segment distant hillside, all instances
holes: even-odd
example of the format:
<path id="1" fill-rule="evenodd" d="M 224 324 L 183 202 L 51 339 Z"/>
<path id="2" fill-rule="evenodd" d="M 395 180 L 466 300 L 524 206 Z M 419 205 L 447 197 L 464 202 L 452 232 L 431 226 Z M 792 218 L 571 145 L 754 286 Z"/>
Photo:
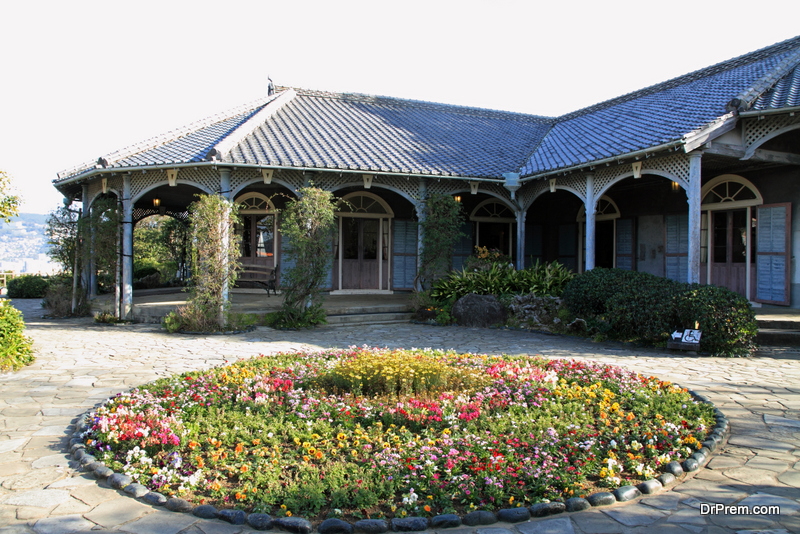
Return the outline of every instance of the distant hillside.
<path id="1" fill-rule="evenodd" d="M 10 223 L 0 222 L 0 261 L 16 261 L 28 258 L 37 258 L 39 254 L 46 254 L 48 250 L 46 231 L 46 220 L 49 215 L 24 213 L 12 219 Z"/>

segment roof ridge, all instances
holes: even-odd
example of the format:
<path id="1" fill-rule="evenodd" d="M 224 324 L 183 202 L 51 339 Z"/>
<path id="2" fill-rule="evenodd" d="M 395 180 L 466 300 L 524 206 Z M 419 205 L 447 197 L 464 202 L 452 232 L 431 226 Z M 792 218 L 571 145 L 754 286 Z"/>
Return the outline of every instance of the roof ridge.
<path id="1" fill-rule="evenodd" d="M 692 81 L 710 76 L 755 62 L 782 51 L 790 51 L 800 46 L 800 35 L 762 48 L 697 70 L 608 100 L 557 117 L 556 123 L 566 121 L 584 115 L 605 109 L 612 106 L 683 85 Z"/>
<path id="2" fill-rule="evenodd" d="M 416 107 L 431 109 L 446 109 L 465 114 L 500 117 L 513 117 L 528 120 L 534 120 L 542 122 L 553 122 L 557 117 L 538 115 L 519 112 L 443 103 L 428 101 L 387 96 L 375 95 L 363 93 L 347 93 L 280 86 L 275 90 L 293 89 L 300 96 L 335 99 L 369 103 L 385 103 L 412 104 Z"/>
<path id="3" fill-rule="evenodd" d="M 788 74 L 792 72 L 800 63 L 800 47 L 795 52 L 789 55 L 767 74 L 739 94 L 736 98 L 732 99 L 728 105 L 728 110 L 733 111 L 744 112 L 751 108 L 752 106 L 761 95 L 768 91 L 779 81 Z"/>
<path id="4" fill-rule="evenodd" d="M 220 159 L 253 132 L 267 121 L 285 106 L 295 98 L 296 92 L 292 89 L 288 89 L 283 91 L 276 91 L 270 100 L 263 107 L 244 122 L 230 132 L 206 153 L 206 159 Z"/>
<path id="5" fill-rule="evenodd" d="M 57 181 L 93 168 L 109 166 L 116 162 L 138 153 L 158 147 L 208 126 L 213 125 L 241 114 L 263 106 L 276 98 L 275 94 L 249 102 L 209 116 L 203 119 L 197 120 L 180 127 L 133 144 L 100 157 L 96 160 L 82 163 L 57 173 Z"/>

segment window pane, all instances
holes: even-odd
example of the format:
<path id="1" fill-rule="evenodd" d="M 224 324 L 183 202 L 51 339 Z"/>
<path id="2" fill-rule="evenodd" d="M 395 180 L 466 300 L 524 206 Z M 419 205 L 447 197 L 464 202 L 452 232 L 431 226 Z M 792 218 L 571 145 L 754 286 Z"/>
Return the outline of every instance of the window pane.
<path id="1" fill-rule="evenodd" d="M 358 259 L 358 219 L 352 218 L 342 218 L 342 225 L 343 259 Z"/>
<path id="2" fill-rule="evenodd" d="M 373 260 L 378 258 L 377 253 L 378 221 L 374 219 L 363 219 L 363 259 L 369 259 Z"/>
<path id="3" fill-rule="evenodd" d="M 258 220 L 256 235 L 258 240 L 257 247 L 257 255 L 260 257 L 271 257 L 274 253 L 274 215 L 268 215 Z"/>

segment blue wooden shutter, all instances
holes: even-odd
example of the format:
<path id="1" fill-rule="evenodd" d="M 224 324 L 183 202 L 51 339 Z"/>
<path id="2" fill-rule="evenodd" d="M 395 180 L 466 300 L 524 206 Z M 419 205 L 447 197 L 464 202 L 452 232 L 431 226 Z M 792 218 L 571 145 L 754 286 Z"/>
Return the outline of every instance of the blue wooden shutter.
<path id="1" fill-rule="evenodd" d="M 543 226 L 540 224 L 526 224 L 525 241 L 525 248 L 524 252 L 525 256 L 525 267 L 530 267 L 538 261 L 541 262 L 543 259 Z"/>
<path id="2" fill-rule="evenodd" d="M 665 277 L 685 283 L 688 279 L 688 214 L 681 214 L 679 215 L 669 215 L 665 216 Z"/>
<path id="3" fill-rule="evenodd" d="M 789 285 L 790 249 L 791 207 L 790 203 L 761 206 L 757 208 L 756 271 L 756 301 L 764 303 L 783 305 L 789 305 L 790 298 Z"/>
<path id="4" fill-rule="evenodd" d="M 392 287 L 395 289 L 413 289 L 413 282 L 416 275 L 417 261 L 417 223 L 409 220 L 394 220 L 394 225 L 392 243 Z"/>
<path id="5" fill-rule="evenodd" d="M 632 219 L 619 219 L 616 223 L 616 267 L 625 270 L 633 270 L 634 266 L 634 227 Z"/>

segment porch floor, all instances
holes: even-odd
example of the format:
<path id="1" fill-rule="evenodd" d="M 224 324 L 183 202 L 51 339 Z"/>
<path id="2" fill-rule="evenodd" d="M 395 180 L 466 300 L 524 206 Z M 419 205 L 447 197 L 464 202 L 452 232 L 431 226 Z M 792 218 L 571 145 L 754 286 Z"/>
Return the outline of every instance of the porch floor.
<path id="1" fill-rule="evenodd" d="M 344 315 L 411 312 L 411 293 L 397 293 L 390 294 L 325 295 L 323 306 L 329 316 Z M 157 323 L 177 307 L 185 304 L 189 294 L 176 287 L 150 290 L 134 290 L 133 295 L 133 311 L 136 322 Z M 259 289 L 234 289 L 231 294 L 231 308 L 234 313 L 242 313 L 265 314 L 279 310 L 283 302 L 282 294 L 272 294 L 268 297 L 266 291 Z M 101 295 L 94 300 L 92 306 L 93 312 L 110 311 L 113 303 L 113 295 Z"/>

